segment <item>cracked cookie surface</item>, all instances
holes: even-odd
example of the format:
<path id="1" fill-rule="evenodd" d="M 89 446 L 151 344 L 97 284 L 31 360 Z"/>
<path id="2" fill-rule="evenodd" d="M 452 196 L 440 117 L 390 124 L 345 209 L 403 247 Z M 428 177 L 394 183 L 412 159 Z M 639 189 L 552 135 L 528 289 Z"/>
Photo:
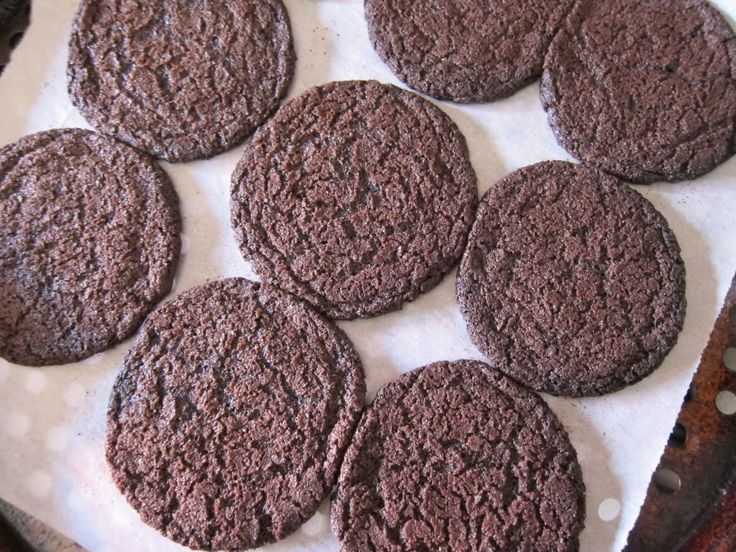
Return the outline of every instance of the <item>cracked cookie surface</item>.
<path id="1" fill-rule="evenodd" d="M 156 310 L 147 318 L 113 388 L 108 412 L 107 457 L 115 482 L 143 520 L 169 538 L 190 548 L 211 550 L 252 548 L 283 538 L 309 519 L 334 485 L 343 454 L 362 410 L 365 388 L 362 366 L 347 337 L 335 326 L 296 298 L 274 289 L 241 279 L 226 279 L 189 290 Z"/>
<path id="2" fill-rule="evenodd" d="M 184 161 L 209 157 L 233 147 L 247 137 L 275 110 L 286 93 L 293 76 L 295 61 L 288 15 L 280 0 L 83 0 L 73 25 L 67 73 L 69 92 L 73 102 L 87 120 L 100 131 L 169 161 Z"/>
<path id="3" fill-rule="evenodd" d="M 394 309 L 435 286 L 462 254 L 477 202 L 477 187 L 465 140 L 456 125 L 439 108 L 413 93 L 373 81 L 342 81 L 316 87 L 285 104 L 251 140 L 232 178 L 232 225 L 244 257 L 252 260 L 257 273 L 264 280 L 298 296 L 333 318 L 367 317 Z"/>
<path id="4" fill-rule="evenodd" d="M 677 340 L 685 315 L 685 271 L 677 241 L 663 216 L 646 199 L 616 178 L 593 169 L 561 161 L 549 161 L 522 168 L 492 186 L 482 200 L 459 271 L 457 286 L 458 301 L 472 341 L 502 371 L 530 388 L 557 395 L 580 396 L 605 394 L 638 381 L 656 369 Z"/>
<path id="5" fill-rule="evenodd" d="M 486 102 L 510 95 L 540 75 L 547 48 L 564 17 L 574 4 L 574 0 L 518 0 L 511 2 L 493 0 L 481 2 L 473 0 L 365 0 L 365 11 L 370 39 L 379 56 L 409 86 L 436 98 L 464 102 Z"/>
<path id="6" fill-rule="evenodd" d="M 26 137 L 0 150 L 0 356 L 13 362 L 35 366 L 76 362 L 106 349 L 130 335 L 162 296 L 170 291 L 180 251 L 180 220 L 177 197 L 168 176 L 150 157 L 108 137 L 79 129 L 46 131 Z"/>
<path id="7" fill-rule="evenodd" d="M 405 374 L 381 388 L 362 418 L 342 466 L 336 494 L 331 507 L 331 526 L 342 542 L 344 552 L 398 552 L 412 550 L 474 551 L 499 550 L 576 551 L 585 513 L 584 485 L 576 454 L 561 423 L 540 397 L 483 363 L 475 361 L 437 362 Z"/>
<path id="8" fill-rule="evenodd" d="M 583 0 L 550 45 L 542 80 L 542 100 L 551 126 L 558 140 L 571 154 L 588 164 L 636 183 L 695 178 L 709 171 L 732 155 L 736 147 L 736 39 L 733 31 L 720 13 L 703 0 L 608 0 L 604 2 Z"/>

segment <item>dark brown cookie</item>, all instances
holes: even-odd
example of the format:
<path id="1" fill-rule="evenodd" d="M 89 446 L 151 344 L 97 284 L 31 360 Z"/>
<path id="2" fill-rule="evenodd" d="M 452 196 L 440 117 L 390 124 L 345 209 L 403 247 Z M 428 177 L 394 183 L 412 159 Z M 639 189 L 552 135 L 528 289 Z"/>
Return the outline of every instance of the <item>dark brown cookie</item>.
<path id="1" fill-rule="evenodd" d="M 412 93 L 373 81 L 344 81 L 316 87 L 284 105 L 272 119 L 256 133 L 232 177 L 232 224 L 244 256 L 253 261 L 256 272 L 265 280 L 306 300 L 333 318 L 367 317 L 397 308 L 435 286 L 461 256 L 477 202 L 476 180 L 464 138 L 452 120 L 433 104 Z"/>
<path id="2" fill-rule="evenodd" d="M 542 102 L 558 141 L 573 155 L 586 163 L 631 181 L 641 183 L 663 180 L 672 181 L 695 178 L 711 170 L 734 153 L 736 141 L 736 37 L 725 19 L 704 0 L 583 0 L 552 42 L 545 64 L 542 86 Z"/>
<path id="3" fill-rule="evenodd" d="M 361 420 L 342 467 L 331 511 L 332 528 L 341 540 L 344 552 L 457 551 L 521 550 L 554 552 L 576 551 L 585 513 L 585 490 L 576 454 L 561 423 L 540 397 L 518 385 L 484 363 L 472 361 L 437 362 L 404 375 L 383 387 Z"/>
<path id="4" fill-rule="evenodd" d="M 169 161 L 184 161 L 209 157 L 233 147 L 253 132 L 275 109 L 286 94 L 294 72 L 295 61 L 288 15 L 281 0 L 210 0 L 206 2 L 149 0 L 82 0 L 72 31 L 68 68 L 69 93 L 73 102 L 87 120 L 99 130 Z"/>
<path id="5" fill-rule="evenodd" d="M 522 168 L 491 187 L 482 200 L 459 271 L 457 289 L 459 304 L 473 342 L 503 372 L 533 389 L 563 396 L 601 395 L 639 381 L 658 367 L 676 341 L 685 316 L 685 272 L 677 241 L 663 217 L 644 197 L 617 179 L 596 170 L 561 161 L 549 161 Z"/>
<path id="6" fill-rule="evenodd" d="M 108 413 L 107 458 L 117 485 L 144 521 L 172 540 L 195 549 L 249 549 L 285 537 L 310 518 L 335 484 L 342 457 L 362 410 L 365 388 L 362 366 L 347 337 L 338 328 L 291 295 L 241 279 L 227 279 L 192 289 L 154 311 L 146 320 L 114 386 Z"/>
<path id="7" fill-rule="evenodd" d="M 510 95 L 540 75 L 547 48 L 564 17 L 574 4 L 574 0 L 493 0 L 481 2 L 474 0 L 365 0 L 365 12 L 371 42 L 382 60 L 408 85 L 433 97 L 461 102 L 482 102 L 494 100 Z"/>
<path id="8" fill-rule="evenodd" d="M 165 172 L 148 156 L 110 138 L 77 128 L 36 133 L 0 150 L 0 356 L 17 363 L 36 366 L 74 362 L 102 351 L 130 335 L 160 298 L 170 291 L 180 250 L 180 222 L 177 197 Z"/>

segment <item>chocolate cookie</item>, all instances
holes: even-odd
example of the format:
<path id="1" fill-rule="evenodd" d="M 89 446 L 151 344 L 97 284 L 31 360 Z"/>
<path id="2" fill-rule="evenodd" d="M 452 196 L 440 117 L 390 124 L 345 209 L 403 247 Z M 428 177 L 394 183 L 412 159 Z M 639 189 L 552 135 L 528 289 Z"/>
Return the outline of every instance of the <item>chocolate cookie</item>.
<path id="1" fill-rule="evenodd" d="M 144 521 L 171 539 L 190 548 L 211 550 L 252 548 L 287 536 L 313 515 L 336 481 L 341 460 L 362 409 L 365 385 L 361 364 L 346 336 L 337 327 L 288 294 L 241 279 L 227 279 L 189 290 L 153 312 L 146 320 L 113 388 L 108 414 L 106 457 L 117 485 Z"/>
<path id="2" fill-rule="evenodd" d="M 477 202 L 476 182 L 464 137 L 449 117 L 431 103 L 409 92 L 373 81 L 345 81 L 316 87 L 284 105 L 250 142 L 232 178 L 232 224 L 244 256 L 252 260 L 256 271 L 264 280 L 298 296 L 333 318 L 366 317 L 392 310 L 435 286 L 462 254 Z"/>
<path id="3" fill-rule="evenodd" d="M 0 356 L 17 363 L 36 366 L 74 362 L 104 350 L 131 334 L 159 299 L 170 291 L 180 249 L 180 222 L 177 197 L 166 174 L 150 157 L 112 139 L 79 128 L 36 133 L 0 150 Z"/>
<path id="4" fill-rule="evenodd" d="M 695 178 L 709 171 L 734 153 L 736 141 L 736 39 L 733 31 L 723 17 L 704 0 L 583 0 L 552 42 L 545 64 L 542 86 L 542 101 L 557 139 L 572 155 L 591 165 L 634 182 L 645 183 L 660 180 L 679 180 Z"/>
<path id="5" fill-rule="evenodd" d="M 486 364 L 474 361 L 437 362 L 403 375 L 382 388 L 360 422 L 341 469 L 336 496 L 331 509 L 332 528 L 342 542 L 344 552 L 422 550 L 465 551 L 512 550 L 577 551 L 578 536 L 583 527 L 585 490 L 576 454 L 561 423 L 540 397 L 509 380 Z"/>
<path id="6" fill-rule="evenodd" d="M 564 17 L 573 6 L 575 0 L 492 0 L 481 2 L 474 0 L 365 0 L 365 12 L 371 42 L 382 60 L 408 85 L 433 97 L 461 102 L 482 102 L 494 100 L 510 95 L 540 75 L 547 48 Z"/>
<path id="7" fill-rule="evenodd" d="M 532 389 L 565 396 L 601 395 L 639 381 L 658 367 L 677 339 L 685 314 L 685 272 L 677 241 L 664 219 L 645 198 L 617 179 L 596 170 L 560 161 L 549 161 L 519 169 L 491 187 L 482 200 L 459 271 L 457 286 L 458 299 L 472 342 L 504 372 Z"/>
<path id="8" fill-rule="evenodd" d="M 87 120 L 99 130 L 169 161 L 184 161 L 209 157 L 226 150 L 241 142 L 273 112 L 286 94 L 294 72 L 295 61 L 288 15 L 281 0 L 210 0 L 206 2 L 149 0 L 82 0 L 72 30 L 68 68 L 68 88 L 73 102 Z"/>

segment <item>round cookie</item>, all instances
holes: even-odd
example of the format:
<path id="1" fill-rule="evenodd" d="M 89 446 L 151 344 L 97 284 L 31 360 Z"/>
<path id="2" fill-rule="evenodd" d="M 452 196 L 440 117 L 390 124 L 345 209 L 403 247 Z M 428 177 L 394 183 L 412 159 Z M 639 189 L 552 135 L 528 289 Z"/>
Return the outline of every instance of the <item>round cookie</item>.
<path id="1" fill-rule="evenodd" d="M 695 178 L 711 170 L 734 153 L 736 141 L 736 39 L 733 31 L 723 17 L 704 0 L 583 0 L 556 36 L 546 57 L 542 85 L 542 100 L 551 126 L 560 144 L 576 157 L 586 163 L 633 182 L 644 183 L 660 180 L 674 181 Z"/>
<path id="2" fill-rule="evenodd" d="M 477 202 L 476 181 L 463 135 L 449 117 L 428 101 L 412 93 L 373 81 L 344 81 L 316 87 L 285 104 L 253 137 L 232 177 L 232 225 L 244 256 L 251 259 L 260 278 L 304 299 L 332 318 L 368 317 L 397 308 L 435 286 L 462 255 Z"/>
<path id="3" fill-rule="evenodd" d="M 197 550 L 242 550 L 284 538 L 309 519 L 334 486 L 342 457 L 362 410 L 365 388 L 362 366 L 347 337 L 333 324 L 290 295 L 243 279 L 226 279 L 189 290 L 156 310 L 146 319 L 114 385 L 108 412 L 106 455 L 116 484 L 144 521 L 174 541 Z"/>
<path id="4" fill-rule="evenodd" d="M 483 362 L 465 361 L 434 363 L 404 375 L 383 387 L 361 420 L 341 468 L 336 495 L 331 508 L 332 529 L 342 542 L 344 552 L 419 550 L 473 551 L 514 550 L 576 551 L 585 513 L 585 489 L 576 454 L 560 421 L 539 396 L 519 386 Z"/>
<path id="5" fill-rule="evenodd" d="M 500 0 L 481 2 L 474 0 L 365 0 L 365 11 L 371 43 L 383 61 L 408 85 L 435 98 L 460 102 L 487 102 L 510 95 L 540 75 L 548 46 L 564 17 L 573 6 L 575 0 L 518 0 L 511 2 Z"/>
<path id="6" fill-rule="evenodd" d="M 587 396 L 609 393 L 640 380 L 657 368 L 676 341 L 685 316 L 685 272 L 677 241 L 661 214 L 642 196 L 616 178 L 596 170 L 562 161 L 549 161 L 519 169 L 491 187 L 482 200 L 459 271 L 456 294 L 473 343 L 503 372 L 534 390 L 565 396 Z"/>
<path id="7" fill-rule="evenodd" d="M 0 355 L 11 362 L 36 366 L 76 362 L 106 349 L 130 335 L 156 303 L 171 289 L 180 249 L 180 221 L 177 198 L 168 176 L 150 157 L 112 139 L 85 130 L 69 129 L 43 132 L 26 137 L 0 150 Z"/>
<path id="8" fill-rule="evenodd" d="M 72 30 L 67 72 L 69 93 L 74 104 L 88 121 L 99 130 L 168 161 L 185 161 L 210 157 L 237 145 L 255 130 L 277 107 L 286 94 L 294 73 L 295 61 L 288 15 L 281 0 L 209 0 L 205 2 L 149 0 L 82 0 Z"/>

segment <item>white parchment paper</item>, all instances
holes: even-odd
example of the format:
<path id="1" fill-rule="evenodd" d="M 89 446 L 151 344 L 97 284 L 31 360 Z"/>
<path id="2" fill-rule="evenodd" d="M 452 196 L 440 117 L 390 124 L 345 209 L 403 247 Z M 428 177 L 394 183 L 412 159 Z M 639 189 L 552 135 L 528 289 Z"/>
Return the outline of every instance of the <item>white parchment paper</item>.
<path id="1" fill-rule="evenodd" d="M 686 265 L 688 312 L 679 342 L 660 369 L 640 383 L 607 397 L 574 400 L 545 397 L 571 434 L 581 462 L 587 489 L 587 522 L 582 537 L 582 551 L 620 550 L 633 524 L 700 355 L 736 267 L 736 157 L 698 181 L 637 187 L 667 218 L 680 243 Z M 36 369 L 0 362 L 0 495 L 95 552 L 112 550 L 163 551 L 182 549 L 141 522 L 113 485 L 104 460 L 104 425 L 108 394 L 130 341 L 78 364 Z M 11 143 L 26 134 L 56 127 L 87 126 L 67 98 L 65 76 L 67 37 L 78 0 L 34 0 L 32 24 L 0 81 L 0 145 Z M 439 359 L 482 358 L 468 337 L 454 297 L 454 272 L 437 287 L 400 311 L 368 320 L 341 323 L 361 355 L 367 375 L 370 400 L 380 386 L 401 373 Z M 180 197 L 184 224 L 183 254 L 173 295 L 211 279 L 237 275 L 256 278 L 240 256 L 229 227 L 229 177 L 242 152 L 242 146 L 211 160 L 177 165 L 163 164 L 171 176 Z M 332 80 L 372 78 L 401 85 L 371 49 L 360 0 L 285 0 L 291 18 L 298 58 L 297 74 L 289 96 L 294 97 L 309 87 Z M 546 159 L 568 159 L 548 128 L 535 83 L 506 100 L 474 106 L 440 103 L 466 134 L 482 194 L 492 183 L 519 167 Z M 263 550 L 294 551 L 337 551 L 339 546 L 329 529 L 327 502 L 315 517 L 288 539 Z M 731 0 L 713 1 L 734 24 L 736 4 Z"/>

